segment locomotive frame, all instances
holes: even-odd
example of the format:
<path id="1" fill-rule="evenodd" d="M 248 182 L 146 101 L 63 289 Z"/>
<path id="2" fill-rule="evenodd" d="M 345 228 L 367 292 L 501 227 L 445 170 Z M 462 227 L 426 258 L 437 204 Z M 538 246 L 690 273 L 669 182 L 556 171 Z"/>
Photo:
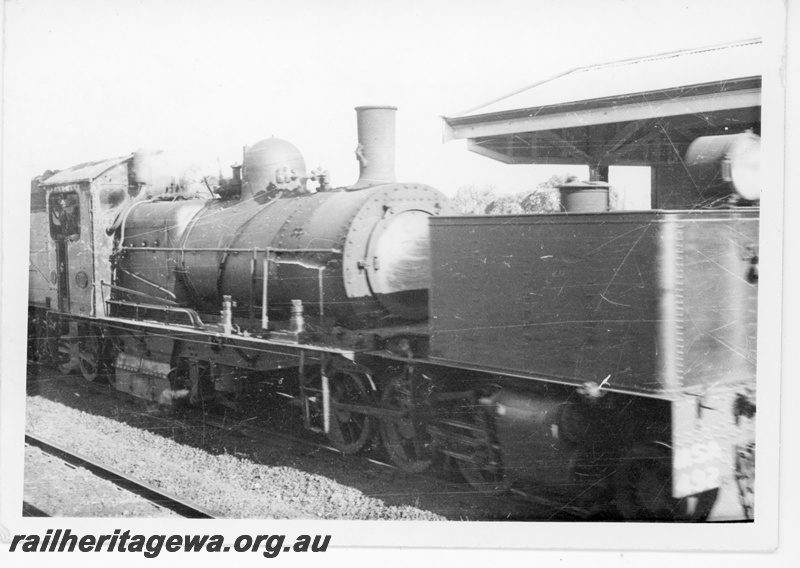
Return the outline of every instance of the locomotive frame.
<path id="1" fill-rule="evenodd" d="M 253 378 L 288 369 L 296 373 L 295 392 L 307 428 L 321 431 L 345 455 L 363 450 L 379 432 L 389 458 L 405 471 L 424 471 L 438 455 L 453 460 L 469 483 L 485 491 L 500 491 L 512 484 L 542 490 L 590 509 L 612 499 L 625 519 L 702 520 L 710 514 L 722 485 L 720 475 L 738 475 L 743 515 L 752 516 L 754 443 L 755 289 L 757 274 L 758 210 L 745 207 L 714 213 L 565 213 L 494 219 L 448 217 L 447 200 L 431 187 L 394 182 L 391 155 L 376 150 L 393 132 L 393 108 L 366 107 L 359 110 L 362 175 L 354 186 L 305 195 L 289 172 L 298 167 L 295 155 L 255 181 L 253 165 L 221 187 L 216 200 L 186 200 L 179 189 L 146 200 L 141 197 L 149 184 L 136 176 L 145 157 L 136 155 L 80 166 L 33 182 L 29 334 L 37 358 L 92 381 L 105 376 L 118 390 L 165 404 L 179 399 L 193 404 L 206 397 L 231 406 Z M 719 363 L 732 346 L 742 352 L 741 364 L 718 369 L 723 375 L 684 372 L 685 339 L 709 338 L 708 329 L 684 335 L 687 293 L 676 290 L 685 268 L 697 271 L 706 250 L 715 258 L 703 264 L 719 282 L 713 293 L 731 303 L 731 318 L 714 324 L 737 332 L 698 343 Z M 431 244 L 430 316 L 419 322 L 417 290 L 377 283 L 379 241 L 396 217 L 415 210 L 430 218 L 430 234 L 411 244 Z M 614 252 L 593 257 L 589 251 L 531 250 L 531 243 L 546 243 L 536 232 L 549 231 L 569 245 L 592 243 L 591 227 L 605 229 Z M 599 316 L 566 322 L 573 341 L 549 349 L 546 337 L 530 331 L 574 310 L 600 309 Z M 280 228 L 268 244 L 234 245 L 257 218 L 276 212 Z M 556 258 L 563 265 L 551 273 L 558 284 L 537 282 L 540 261 Z M 643 285 L 615 291 L 622 266 L 639 274 Z M 558 310 L 540 317 L 530 297 L 544 293 Z M 637 226 L 652 233 L 653 248 L 637 251 Z M 487 284 L 503 298 L 498 308 L 485 304 Z M 647 369 L 624 368 L 620 362 L 649 361 L 659 361 Z M 343 219 L 328 236 L 323 214 Z M 496 243 L 480 231 L 512 231 Z M 571 280 L 577 292 L 561 300 L 558 295 Z M 630 299 L 651 309 L 631 315 Z M 615 261 L 617 267 L 605 281 L 601 270 Z M 682 258 L 687 241 L 700 253 Z M 189 244 L 195 229 L 202 235 L 194 246 Z M 669 330 L 651 326 L 668 321 Z M 604 370 L 614 360 L 614 374 Z"/>

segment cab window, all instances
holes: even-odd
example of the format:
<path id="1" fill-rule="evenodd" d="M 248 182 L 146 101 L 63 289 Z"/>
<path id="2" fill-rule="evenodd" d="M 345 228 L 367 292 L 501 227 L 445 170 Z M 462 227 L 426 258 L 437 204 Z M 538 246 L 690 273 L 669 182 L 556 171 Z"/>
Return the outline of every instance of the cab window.
<path id="1" fill-rule="evenodd" d="M 80 205 L 79 197 L 76 192 L 67 192 L 65 193 L 52 193 L 49 197 L 49 210 L 50 230 L 51 238 L 56 239 L 64 239 L 77 240 L 80 236 Z"/>

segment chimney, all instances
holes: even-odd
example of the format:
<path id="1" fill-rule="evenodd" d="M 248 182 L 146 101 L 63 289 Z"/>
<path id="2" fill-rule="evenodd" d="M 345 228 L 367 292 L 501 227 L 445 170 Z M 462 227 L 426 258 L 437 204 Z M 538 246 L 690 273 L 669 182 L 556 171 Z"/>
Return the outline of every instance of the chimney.
<path id="1" fill-rule="evenodd" d="M 378 185 L 395 182 L 394 162 L 395 158 L 395 116 L 397 108 L 393 106 L 361 106 L 355 108 L 357 114 L 358 144 L 356 155 L 360 165 L 360 173 L 358 181 L 347 189 L 356 190 Z"/>

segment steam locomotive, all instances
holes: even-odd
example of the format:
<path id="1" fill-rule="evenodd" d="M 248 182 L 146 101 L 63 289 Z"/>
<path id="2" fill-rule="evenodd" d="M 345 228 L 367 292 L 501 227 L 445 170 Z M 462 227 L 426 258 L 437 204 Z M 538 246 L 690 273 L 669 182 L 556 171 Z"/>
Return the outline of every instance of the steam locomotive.
<path id="1" fill-rule="evenodd" d="M 235 405 L 254 383 L 287 376 L 306 428 L 322 432 L 342 454 L 359 453 L 379 437 L 390 460 L 405 471 L 420 472 L 442 457 L 454 463 L 468 483 L 487 492 L 517 487 L 589 509 L 611 502 L 625 519 L 705 520 L 723 490 L 738 490 L 743 516 L 752 517 L 754 447 L 758 226 L 757 196 L 750 191 L 733 206 L 714 210 L 614 212 L 599 210 L 511 216 L 459 216 L 444 194 L 424 184 L 397 182 L 394 177 L 394 107 L 357 107 L 359 180 L 349 187 L 332 188 L 326 171 L 307 172 L 301 153 L 290 143 L 273 137 L 246 148 L 229 179 L 192 183 L 171 172 L 163 154 L 143 151 L 40 176 L 32 181 L 29 336 L 36 359 L 94 381 L 103 376 L 118 390 L 152 401 Z M 716 166 L 732 153 L 718 149 L 758 145 L 751 134 L 698 141 L 699 164 Z M 564 188 L 564 203 L 585 203 Z M 738 184 L 729 177 L 725 192 Z"/>

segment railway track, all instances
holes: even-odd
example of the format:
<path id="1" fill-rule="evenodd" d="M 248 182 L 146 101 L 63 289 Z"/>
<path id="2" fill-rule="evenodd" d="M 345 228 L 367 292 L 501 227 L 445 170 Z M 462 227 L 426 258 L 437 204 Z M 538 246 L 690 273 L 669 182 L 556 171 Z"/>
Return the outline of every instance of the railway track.
<path id="1" fill-rule="evenodd" d="M 446 464 L 439 464 L 426 473 L 408 473 L 384 461 L 378 450 L 368 450 L 360 455 L 343 456 L 341 452 L 316 435 L 306 430 L 297 431 L 298 424 L 291 425 L 291 420 L 266 420 L 260 416 L 254 416 L 251 409 L 233 414 L 221 406 L 218 410 L 204 409 L 187 409 L 176 414 L 160 411 L 135 411 L 130 413 L 158 426 L 136 425 L 152 431 L 172 431 L 172 438 L 178 432 L 215 430 L 232 439 L 240 438 L 257 447 L 263 445 L 285 447 L 285 454 L 295 454 L 307 457 L 329 455 L 332 462 L 346 460 L 346 468 L 363 481 L 365 477 L 371 481 L 361 485 L 351 477 L 343 483 L 361 487 L 365 494 L 399 504 L 402 500 L 395 500 L 396 495 L 437 495 L 427 502 L 445 500 L 464 504 L 464 517 L 452 512 L 462 505 L 451 505 L 446 508 L 451 519 L 481 520 L 586 520 L 593 516 L 595 512 L 519 488 L 511 488 L 504 492 L 477 489 L 456 478 L 459 474 Z M 106 387 L 66 377 L 49 385 L 48 390 L 65 380 L 81 393 L 79 399 L 90 405 L 108 395 Z M 349 475 L 342 475 L 341 466 L 329 466 L 326 458 L 319 461 L 312 457 L 313 464 L 309 470 L 341 480 Z M 206 443 L 198 439 L 183 442 L 202 447 Z M 122 394 L 122 400 L 129 400 L 127 394 L 109 391 L 113 399 Z M 433 510 L 442 513 L 442 509 L 433 505 Z M 235 441 L 232 450 L 224 450 L 236 452 Z"/>
<path id="2" fill-rule="evenodd" d="M 171 511 L 184 518 L 201 519 L 210 519 L 218 517 L 212 512 L 187 501 L 137 480 L 117 470 L 51 442 L 31 434 L 25 433 L 25 443 L 73 466 L 83 468 L 87 470 L 97 477 L 104 479 L 127 491 L 139 496 L 158 506 Z M 46 513 L 38 510 L 28 512 L 32 516 L 47 516 Z"/>

